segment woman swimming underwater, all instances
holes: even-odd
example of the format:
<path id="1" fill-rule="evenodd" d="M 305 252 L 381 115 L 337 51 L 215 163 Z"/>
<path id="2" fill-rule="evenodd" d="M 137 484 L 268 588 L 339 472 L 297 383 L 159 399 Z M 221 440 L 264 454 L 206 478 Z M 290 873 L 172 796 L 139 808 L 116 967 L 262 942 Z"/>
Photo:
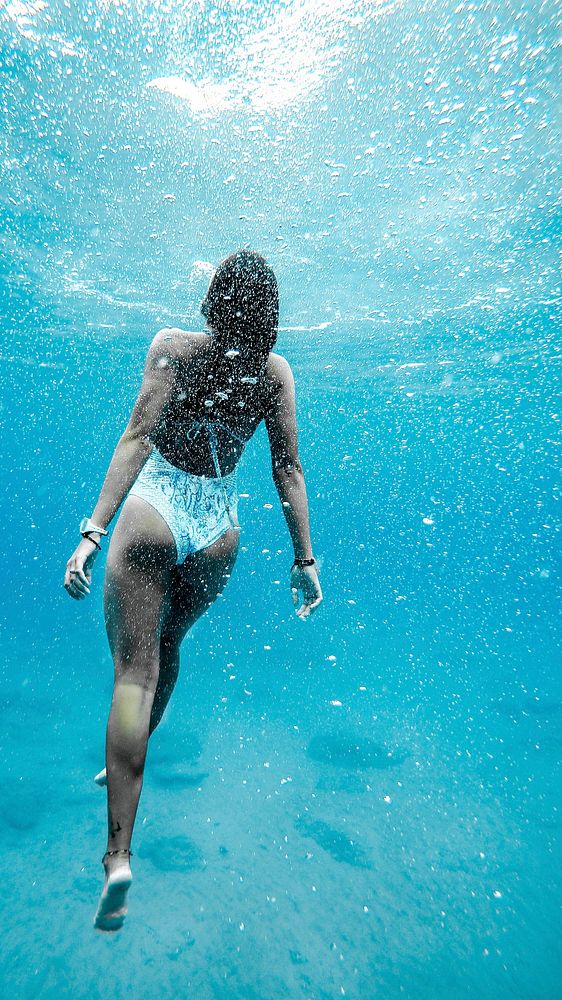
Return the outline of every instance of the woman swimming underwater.
<path id="1" fill-rule="evenodd" d="M 123 503 L 110 543 L 105 573 L 104 606 L 106 628 L 116 674 L 106 739 L 106 771 L 97 776 L 98 783 L 108 782 L 108 840 L 103 862 L 106 878 L 93 924 L 102 931 L 118 930 L 123 924 L 131 881 L 130 843 L 142 785 L 148 739 L 160 722 L 178 677 L 180 646 L 187 632 L 223 590 L 234 566 L 239 543 L 236 467 L 245 446 L 264 418 L 270 443 L 273 475 L 294 547 L 290 584 L 297 615 L 305 620 L 323 600 L 311 546 L 305 481 L 298 454 L 293 375 L 287 360 L 272 351 L 278 332 L 278 293 L 275 275 L 263 256 L 242 250 L 227 258 L 215 271 L 202 307 L 210 335 L 165 328 L 155 336 L 147 356 L 142 386 L 127 427 L 115 449 L 94 511 L 79 524 L 82 539 L 67 563 L 64 585 L 69 595 L 79 601 L 89 595 L 93 564 L 110 523 Z"/>

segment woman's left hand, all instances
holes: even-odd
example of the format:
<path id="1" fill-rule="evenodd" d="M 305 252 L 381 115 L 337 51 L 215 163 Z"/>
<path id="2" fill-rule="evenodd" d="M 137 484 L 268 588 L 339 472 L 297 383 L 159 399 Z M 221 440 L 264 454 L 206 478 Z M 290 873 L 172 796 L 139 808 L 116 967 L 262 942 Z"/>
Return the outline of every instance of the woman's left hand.
<path id="1" fill-rule="evenodd" d="M 83 600 L 90 592 L 90 586 L 92 574 L 91 570 L 98 552 L 97 548 L 94 542 L 88 538 L 83 538 L 68 561 L 65 576 L 64 586 L 69 596 L 77 600 Z"/>
<path id="2" fill-rule="evenodd" d="M 297 616 L 302 620 L 308 618 L 316 609 L 322 601 L 323 597 L 318 575 L 314 566 L 298 567 L 293 565 L 290 577 L 291 592 Z M 299 602 L 298 591 L 302 591 L 303 596 L 302 605 L 298 607 Z"/>

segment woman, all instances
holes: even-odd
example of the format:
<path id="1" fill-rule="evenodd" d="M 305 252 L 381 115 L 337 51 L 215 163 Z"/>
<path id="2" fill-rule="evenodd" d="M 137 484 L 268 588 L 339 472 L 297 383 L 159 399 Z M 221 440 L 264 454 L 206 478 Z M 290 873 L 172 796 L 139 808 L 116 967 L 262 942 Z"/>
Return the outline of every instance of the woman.
<path id="1" fill-rule="evenodd" d="M 305 481 L 298 456 L 293 377 L 288 361 L 271 352 L 277 337 L 278 291 L 274 273 L 261 255 L 242 250 L 227 258 L 215 272 L 202 307 L 210 335 L 165 328 L 156 335 L 148 353 L 142 386 L 127 427 L 116 448 L 92 517 L 81 522 L 82 540 L 67 563 L 64 587 L 78 601 L 89 595 L 93 564 L 109 525 L 124 500 L 108 551 L 104 597 L 105 622 L 115 669 L 114 689 L 107 730 L 108 845 L 102 861 L 106 877 L 94 923 L 101 930 L 118 930 L 125 921 L 127 891 L 131 885 L 130 842 L 142 784 L 148 738 L 160 722 L 178 676 L 180 645 L 188 630 L 222 592 L 234 566 L 239 542 L 236 466 L 246 444 L 264 418 L 270 442 L 274 478 L 294 547 L 295 559 L 289 576 L 292 594 L 300 618 L 305 620 L 323 600 L 310 539 Z"/>

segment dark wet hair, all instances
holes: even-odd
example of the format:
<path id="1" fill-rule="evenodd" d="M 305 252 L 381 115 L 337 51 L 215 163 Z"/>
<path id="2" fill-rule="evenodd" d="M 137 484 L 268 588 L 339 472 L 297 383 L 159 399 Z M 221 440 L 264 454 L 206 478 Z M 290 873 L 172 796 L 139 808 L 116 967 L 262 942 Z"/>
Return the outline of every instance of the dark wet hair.
<path id="1" fill-rule="evenodd" d="M 201 309 L 209 325 L 217 334 L 237 348 L 255 350 L 266 355 L 273 347 L 277 338 L 279 314 L 278 286 L 273 270 L 262 255 L 250 250 L 239 250 L 225 259 L 218 267 L 212 279 Z"/>

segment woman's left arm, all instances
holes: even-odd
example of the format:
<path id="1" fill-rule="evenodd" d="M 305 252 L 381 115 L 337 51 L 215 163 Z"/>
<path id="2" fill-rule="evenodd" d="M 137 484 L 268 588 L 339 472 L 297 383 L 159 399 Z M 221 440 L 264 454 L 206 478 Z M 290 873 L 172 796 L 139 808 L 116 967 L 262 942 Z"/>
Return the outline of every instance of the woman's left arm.
<path id="1" fill-rule="evenodd" d="M 154 447 L 149 440 L 150 434 L 158 424 L 170 401 L 176 377 L 179 350 L 176 338 L 171 335 L 169 330 L 161 330 L 154 339 L 147 355 L 142 386 L 127 426 L 115 449 L 97 502 L 91 516 L 93 523 L 103 528 L 108 527 Z M 88 538 L 83 538 L 67 563 L 64 586 L 71 597 L 80 600 L 87 596 L 91 579 L 91 569 L 97 555 L 101 534 L 91 531 Z"/>

